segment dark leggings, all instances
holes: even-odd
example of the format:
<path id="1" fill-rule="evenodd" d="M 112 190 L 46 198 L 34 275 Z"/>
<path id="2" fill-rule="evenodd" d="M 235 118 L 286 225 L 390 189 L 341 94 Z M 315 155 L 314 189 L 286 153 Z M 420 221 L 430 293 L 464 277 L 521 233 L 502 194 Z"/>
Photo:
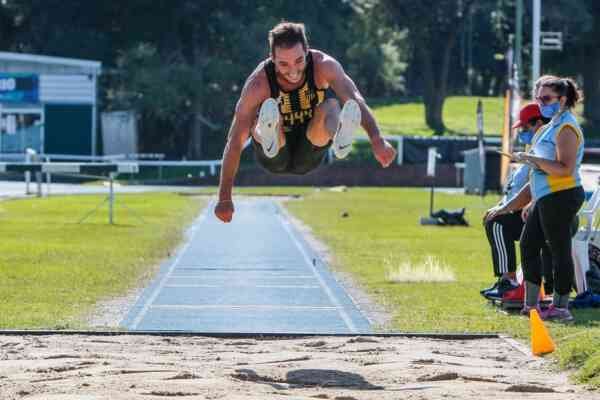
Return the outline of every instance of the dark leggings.
<path id="1" fill-rule="evenodd" d="M 538 200 L 528 217 L 521 238 L 520 245 L 524 276 L 525 280 L 539 286 L 542 281 L 542 267 L 539 256 L 541 248 L 547 243 L 552 255 L 552 262 L 554 269 L 554 285 L 555 293 L 562 295 L 570 294 L 574 273 L 574 267 L 571 252 L 571 245 L 572 223 L 584 200 L 584 191 L 582 187 L 577 187 L 572 189 L 564 190 L 547 195 Z"/>
<path id="2" fill-rule="evenodd" d="M 494 274 L 496 277 L 500 277 L 505 273 L 515 273 L 517 268 L 515 245 L 514 242 L 520 240 L 524 225 L 521 216 L 521 209 L 512 213 L 500 215 L 485 224 L 486 233 L 490 244 L 492 255 Z M 552 257 L 549 248 L 544 245 L 541 251 L 543 269 L 544 287 L 546 293 L 553 293 L 554 289 L 554 283 Z"/>

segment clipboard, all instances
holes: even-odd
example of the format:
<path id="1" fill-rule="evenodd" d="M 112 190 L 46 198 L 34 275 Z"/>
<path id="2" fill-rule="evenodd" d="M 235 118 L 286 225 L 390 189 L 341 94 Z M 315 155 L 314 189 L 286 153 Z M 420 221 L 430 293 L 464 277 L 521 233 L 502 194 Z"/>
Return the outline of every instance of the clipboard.
<path id="1" fill-rule="evenodd" d="M 503 156 L 513 159 L 514 158 L 513 154 L 501 151 L 502 150 L 496 150 L 496 152 Z"/>

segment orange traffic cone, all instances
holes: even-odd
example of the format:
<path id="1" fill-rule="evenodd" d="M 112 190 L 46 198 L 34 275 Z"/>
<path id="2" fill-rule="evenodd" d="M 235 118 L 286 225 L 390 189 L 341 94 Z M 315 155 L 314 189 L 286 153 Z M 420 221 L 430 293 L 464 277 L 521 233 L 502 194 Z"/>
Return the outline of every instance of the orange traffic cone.
<path id="1" fill-rule="evenodd" d="M 530 312 L 531 340 L 532 353 L 537 356 L 553 352 L 555 349 L 555 345 L 547 329 L 543 323 L 536 309 L 532 309 Z"/>

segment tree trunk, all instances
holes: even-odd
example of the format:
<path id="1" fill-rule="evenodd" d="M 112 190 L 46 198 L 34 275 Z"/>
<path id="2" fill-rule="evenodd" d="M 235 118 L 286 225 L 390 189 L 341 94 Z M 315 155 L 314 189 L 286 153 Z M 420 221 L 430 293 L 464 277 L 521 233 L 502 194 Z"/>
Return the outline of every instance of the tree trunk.
<path id="1" fill-rule="evenodd" d="M 440 103 L 440 97 L 444 96 L 440 92 L 437 83 L 436 71 L 433 66 L 432 59 L 432 52 L 428 48 L 427 43 L 425 41 L 416 44 L 416 58 L 418 63 L 421 67 L 424 89 L 424 93 L 423 97 L 425 113 L 425 121 L 428 127 L 434 130 L 436 135 L 443 134 L 445 127 L 443 121 L 442 112 L 443 98 Z"/>
<path id="2" fill-rule="evenodd" d="M 418 45 L 417 56 L 422 67 L 425 91 L 424 95 L 425 117 L 427 125 L 432 129 L 436 135 L 442 135 L 446 130 L 443 118 L 443 107 L 447 93 L 447 84 L 452 52 L 455 46 L 457 34 L 461 27 L 460 23 L 455 26 L 455 29 L 447 34 L 441 57 L 434 49 L 438 47 L 433 43 L 429 43 L 425 42 Z M 432 40 L 438 39 L 433 36 Z"/>
<path id="3" fill-rule="evenodd" d="M 428 102 L 425 102 L 426 114 L 426 120 L 427 124 L 430 128 L 434 130 L 435 135 L 442 135 L 446 130 L 443 120 L 443 105 L 445 100 L 446 99 L 440 96 L 436 96 Z"/>
<path id="4" fill-rule="evenodd" d="M 203 133 L 204 127 L 199 117 L 202 113 L 202 106 L 199 99 L 195 99 L 193 106 L 193 119 L 190 125 L 190 136 L 188 149 L 187 154 L 189 159 L 200 160 L 203 155 Z"/>
<path id="5" fill-rule="evenodd" d="M 203 106 L 201 96 L 196 95 L 193 101 L 192 108 L 192 118 L 189 145 L 187 153 L 189 159 L 200 160 L 203 155 L 203 136 L 205 127 L 202 121 Z M 193 45 L 193 64 L 199 75 L 201 76 L 206 53 L 205 49 L 202 45 L 203 41 L 201 39 L 200 29 L 195 27 L 192 35 Z"/>

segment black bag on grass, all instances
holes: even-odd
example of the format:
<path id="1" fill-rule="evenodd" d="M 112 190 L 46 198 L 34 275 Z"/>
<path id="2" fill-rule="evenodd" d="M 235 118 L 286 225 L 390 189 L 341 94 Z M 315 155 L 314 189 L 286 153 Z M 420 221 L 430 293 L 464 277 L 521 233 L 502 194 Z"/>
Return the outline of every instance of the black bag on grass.
<path id="1" fill-rule="evenodd" d="M 431 217 L 438 219 L 440 225 L 446 225 L 453 226 L 451 225 L 466 226 L 470 226 L 464 217 L 465 208 L 461 209 L 453 210 L 448 210 L 442 209 L 431 214 Z"/>

